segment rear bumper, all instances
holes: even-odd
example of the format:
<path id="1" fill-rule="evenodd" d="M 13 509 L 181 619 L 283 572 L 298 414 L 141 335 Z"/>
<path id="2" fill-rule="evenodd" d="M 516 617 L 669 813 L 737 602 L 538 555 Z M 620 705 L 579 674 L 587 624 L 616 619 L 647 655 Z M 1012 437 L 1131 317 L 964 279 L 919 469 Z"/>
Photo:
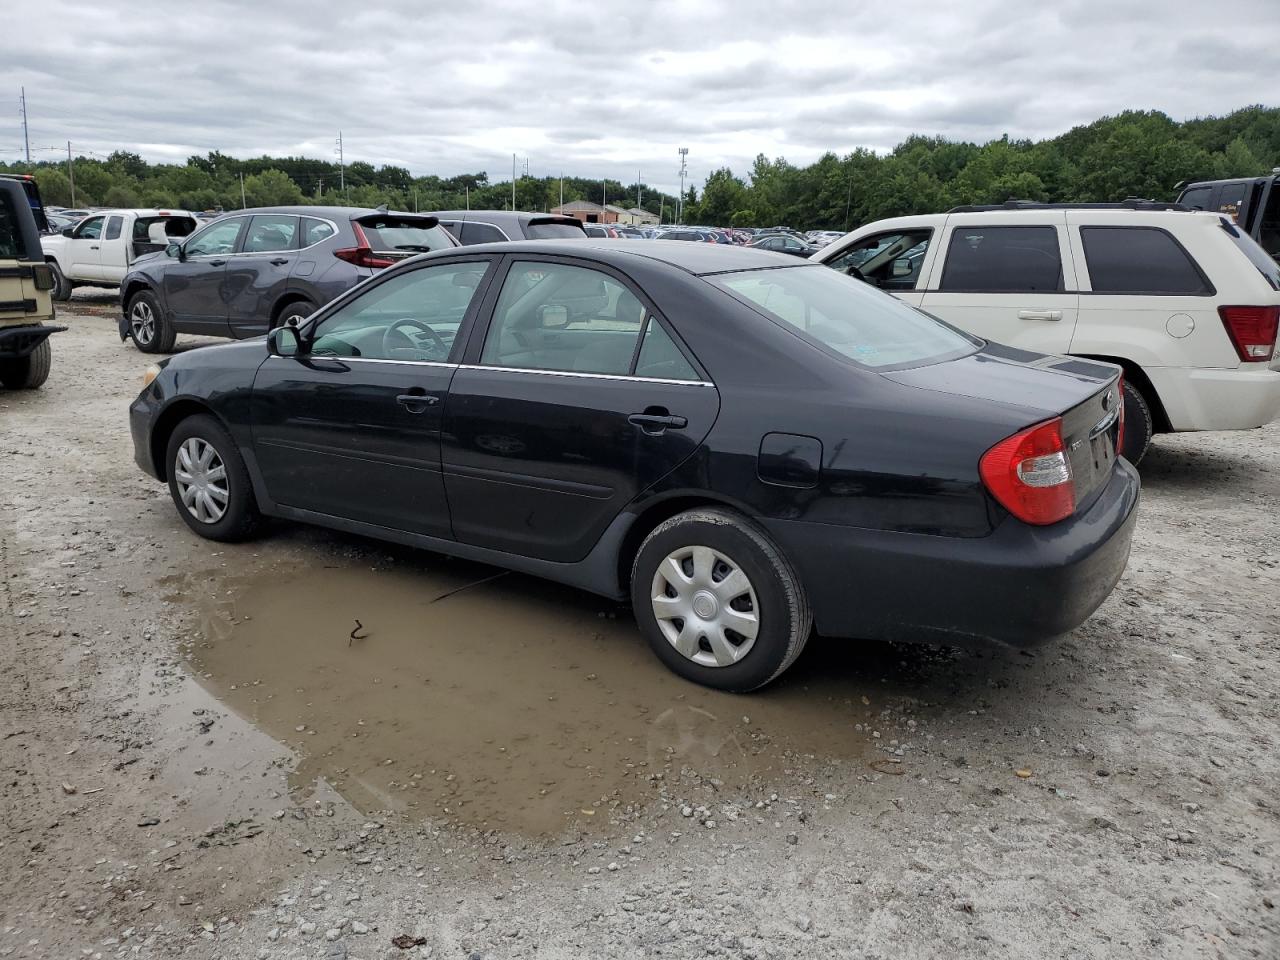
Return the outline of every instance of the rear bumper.
<path id="1" fill-rule="evenodd" d="M 818 631 L 824 635 L 960 645 L 991 642 L 1025 648 L 1066 633 L 1087 619 L 1109 595 L 1126 567 L 1140 492 L 1137 472 L 1121 459 L 1099 497 L 1084 512 L 1051 527 L 1033 527 L 1008 518 L 988 537 L 967 539 L 878 531 L 796 521 L 767 521 L 765 525 L 794 562 L 809 598 Z"/>
<path id="2" fill-rule="evenodd" d="M 1250 429 L 1268 424 L 1280 414 L 1280 371 L 1259 364 L 1234 369 L 1145 368 L 1174 430 L 1183 431 Z"/>
<path id="3" fill-rule="evenodd" d="M 0 327 L 0 358 L 25 358 L 53 333 L 65 331 L 68 327 L 39 324 L 27 324 L 19 326 Z"/>

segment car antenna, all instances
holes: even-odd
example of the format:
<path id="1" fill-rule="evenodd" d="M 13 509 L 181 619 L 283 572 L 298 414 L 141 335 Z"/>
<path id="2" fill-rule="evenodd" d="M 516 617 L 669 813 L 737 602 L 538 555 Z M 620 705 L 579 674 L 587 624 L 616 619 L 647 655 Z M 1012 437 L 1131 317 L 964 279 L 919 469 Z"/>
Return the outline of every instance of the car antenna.
<path id="1" fill-rule="evenodd" d="M 388 206 L 385 202 L 376 208 L 376 212 L 384 214 L 388 213 Z"/>

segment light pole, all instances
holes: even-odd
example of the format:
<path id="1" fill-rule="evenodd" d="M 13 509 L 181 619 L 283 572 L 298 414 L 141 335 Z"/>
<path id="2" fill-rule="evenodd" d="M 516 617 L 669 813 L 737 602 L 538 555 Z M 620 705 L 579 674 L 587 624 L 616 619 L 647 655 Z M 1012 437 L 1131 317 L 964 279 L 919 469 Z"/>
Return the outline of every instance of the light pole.
<path id="1" fill-rule="evenodd" d="M 680 193 L 677 202 L 676 221 L 677 225 L 682 223 L 684 199 L 684 188 L 685 178 L 687 174 L 687 166 L 686 159 L 689 151 L 687 147 L 680 147 L 678 151 L 681 163 L 679 171 L 680 181 Z"/>

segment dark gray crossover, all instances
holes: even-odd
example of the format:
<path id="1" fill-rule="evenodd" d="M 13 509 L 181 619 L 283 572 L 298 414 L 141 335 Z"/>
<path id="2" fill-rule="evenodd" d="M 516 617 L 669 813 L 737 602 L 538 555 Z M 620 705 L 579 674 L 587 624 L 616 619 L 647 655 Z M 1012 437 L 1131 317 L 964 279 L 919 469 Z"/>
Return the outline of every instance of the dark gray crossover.
<path id="1" fill-rule="evenodd" d="M 137 463 L 167 484 L 182 520 L 202 537 L 227 541 L 250 536 L 264 516 L 316 524 L 509 567 L 631 602 L 639 626 L 658 656 L 680 676 L 726 690 L 751 690 L 778 676 L 797 657 L 813 629 L 830 636 L 1030 645 L 1076 627 L 1109 595 L 1127 562 L 1139 493 L 1138 475 L 1116 452 L 1123 426 L 1118 366 L 1042 355 L 980 341 L 854 279 L 797 258 L 729 245 L 625 240 L 482 244 L 415 257 L 334 300 L 299 327 L 279 326 L 263 339 L 185 352 L 165 362 L 129 409 Z"/>
<path id="2" fill-rule="evenodd" d="M 457 242 L 432 216 L 367 208 L 300 206 L 249 209 L 223 216 L 165 250 L 136 261 L 121 285 L 122 314 L 118 324 L 121 339 L 128 337 L 144 352 L 170 352 L 178 333 L 241 338 L 259 335 L 282 323 L 299 323 L 316 309 L 382 269 L 414 255 L 457 246 Z"/>
<path id="3" fill-rule="evenodd" d="M 451 211 L 435 211 L 429 214 L 438 218 L 442 226 L 449 230 L 463 245 L 526 239 L 582 239 L 586 236 L 582 222 L 570 216 L 531 212 L 498 210 L 455 210 Z"/>

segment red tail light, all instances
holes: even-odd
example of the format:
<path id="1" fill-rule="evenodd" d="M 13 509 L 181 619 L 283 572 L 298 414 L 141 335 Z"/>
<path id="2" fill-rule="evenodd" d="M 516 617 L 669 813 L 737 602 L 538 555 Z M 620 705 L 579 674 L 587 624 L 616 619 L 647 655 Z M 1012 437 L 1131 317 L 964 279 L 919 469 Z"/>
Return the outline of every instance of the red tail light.
<path id="1" fill-rule="evenodd" d="M 1022 431 L 998 443 L 985 453 L 980 462 L 980 476 L 991 494 L 1013 515 L 1024 522 L 1037 525 L 1049 525 L 1070 516 L 1075 508 L 1072 474 L 1061 432 L 1062 418 L 1055 418 Z"/>
<path id="2" fill-rule="evenodd" d="M 358 222 L 353 222 L 352 227 L 358 243 L 356 247 L 336 249 L 333 252 L 336 257 L 357 266 L 376 269 L 393 266 L 397 260 L 377 256 L 373 251 L 363 230 Z"/>
<path id="3" fill-rule="evenodd" d="M 1267 362 L 1274 355 L 1280 318 L 1280 306 L 1220 306 L 1219 312 L 1227 332 L 1242 362 Z"/>

